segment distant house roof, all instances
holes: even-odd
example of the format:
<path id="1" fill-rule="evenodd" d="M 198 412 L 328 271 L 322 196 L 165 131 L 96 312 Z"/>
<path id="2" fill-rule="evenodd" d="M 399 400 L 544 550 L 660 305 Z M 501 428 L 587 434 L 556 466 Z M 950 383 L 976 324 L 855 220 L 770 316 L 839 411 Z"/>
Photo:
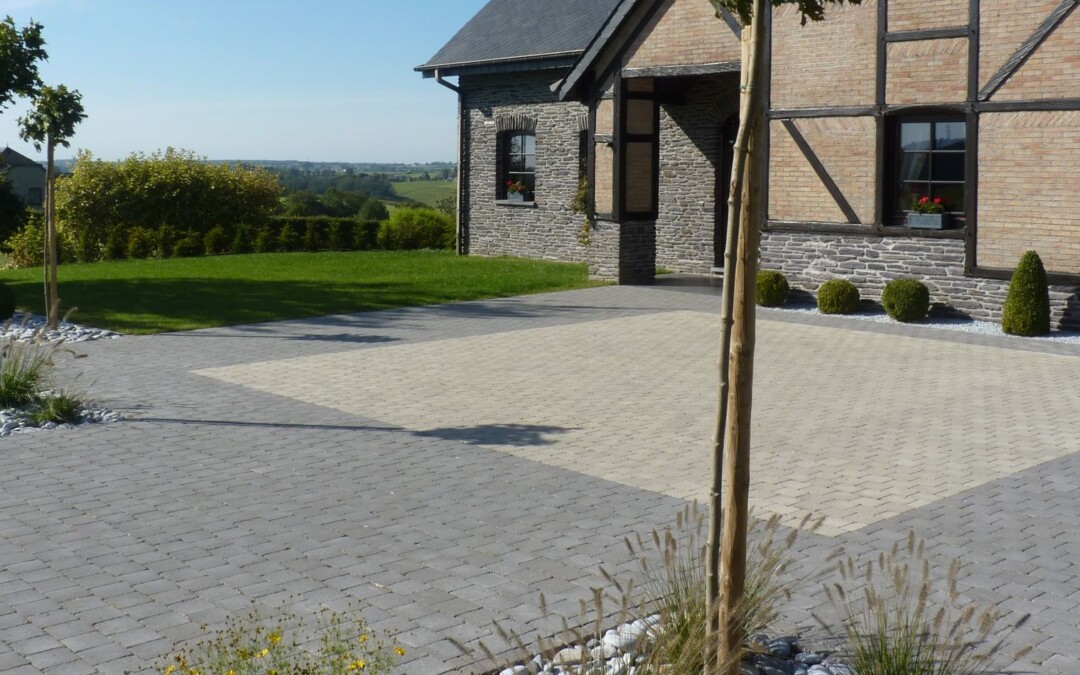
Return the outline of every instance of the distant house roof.
<path id="1" fill-rule="evenodd" d="M 604 24 L 620 0 L 490 0 L 441 50 L 426 63 L 415 68 L 426 77 L 433 76 L 436 69 L 446 76 L 568 67 L 572 66 Z"/>
<path id="2" fill-rule="evenodd" d="M 11 166 L 31 166 L 40 169 L 44 172 L 45 168 L 38 162 L 31 159 L 15 151 L 9 147 L 5 147 L 0 153 L 0 164 Z"/>

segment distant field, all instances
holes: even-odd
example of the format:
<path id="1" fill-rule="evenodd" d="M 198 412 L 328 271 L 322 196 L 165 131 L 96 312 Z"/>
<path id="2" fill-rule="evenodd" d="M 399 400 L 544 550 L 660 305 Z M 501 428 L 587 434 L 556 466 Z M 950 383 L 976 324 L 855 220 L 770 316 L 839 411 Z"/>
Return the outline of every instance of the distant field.
<path id="1" fill-rule="evenodd" d="M 413 182 L 399 182 L 393 183 L 394 192 L 402 198 L 416 201 L 434 207 L 438 201 L 447 198 L 454 198 L 456 181 L 415 181 Z"/>

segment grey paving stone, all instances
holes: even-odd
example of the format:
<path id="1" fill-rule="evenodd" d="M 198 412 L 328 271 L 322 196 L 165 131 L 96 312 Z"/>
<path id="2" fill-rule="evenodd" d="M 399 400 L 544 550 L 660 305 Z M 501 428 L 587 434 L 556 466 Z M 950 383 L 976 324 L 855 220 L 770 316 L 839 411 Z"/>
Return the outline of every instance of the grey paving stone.
<path id="1" fill-rule="evenodd" d="M 659 489 L 651 490 L 492 448 L 504 437 L 496 427 L 468 430 L 459 421 L 431 430 L 198 376 L 192 371 L 397 348 L 451 349 L 474 338 L 504 336 L 512 341 L 538 329 L 600 328 L 605 321 L 716 312 L 716 296 L 658 288 L 609 287 L 549 295 L 142 337 L 85 346 L 88 357 L 63 367 L 82 371 L 103 403 L 123 411 L 129 420 L 65 433 L 4 437 L 5 471 L 0 478 L 0 645 L 45 638 L 59 643 L 33 653 L 57 661 L 48 672 L 139 672 L 178 643 L 205 635 L 199 621 L 244 615 L 255 598 L 271 616 L 280 606 L 305 611 L 359 600 L 372 625 L 393 629 L 410 643 L 401 673 L 471 672 L 478 656 L 462 657 L 446 639 L 492 642 L 493 619 L 531 639 L 558 634 L 558 624 L 539 616 L 538 595 L 544 591 L 550 607 L 576 618 L 580 599 L 590 597 L 601 565 L 621 579 L 636 574 L 621 537 L 667 524 L 686 502 Z M 964 461 L 1010 461 L 995 422 L 1036 433 L 1054 456 L 1037 464 L 1009 470 L 961 490 L 927 466 L 928 488 L 942 497 L 892 515 L 868 497 L 844 511 L 857 526 L 834 536 L 805 535 L 798 545 L 808 571 L 839 543 L 856 555 L 874 555 L 916 527 L 942 561 L 956 554 L 968 563 L 960 583 L 965 593 L 1017 613 L 1028 606 L 1041 618 L 1016 637 L 1040 642 L 1024 664 L 1038 672 L 1064 672 L 1080 661 L 1075 610 L 1080 604 L 1080 502 L 1080 459 L 1074 419 L 1033 398 L 989 421 L 982 400 L 948 410 L 933 408 L 932 390 L 971 391 L 973 372 L 942 370 L 928 379 L 925 423 Z M 826 328 L 854 350 L 864 342 L 916 345 L 915 352 L 960 348 L 984 368 L 1020 368 L 1046 392 L 1074 392 L 1077 350 L 1043 349 L 1009 340 L 950 338 L 915 328 L 762 314 L 790 331 Z M 872 432 L 858 442 L 818 433 L 795 439 L 806 451 L 788 459 L 792 470 L 840 474 L 847 466 L 799 464 L 816 444 L 885 459 L 910 431 L 871 395 L 857 413 Z M 784 621 L 803 628 L 826 606 L 819 589 L 809 586 L 794 597 Z M 634 450 L 664 458 L 676 442 L 634 425 Z M 894 371 L 857 374 L 875 392 L 901 386 Z M 42 671 L 17 654 L 0 650 L 0 671 Z M 538 449 L 571 457 L 580 451 L 559 432 Z M 680 392 L 657 404 L 653 417 L 675 406 L 704 392 Z M 553 404 L 538 390 L 516 392 L 539 409 Z M 896 494 L 883 491 L 883 499 L 907 498 L 899 480 Z M 397 408 L 386 416 L 408 418 Z"/>

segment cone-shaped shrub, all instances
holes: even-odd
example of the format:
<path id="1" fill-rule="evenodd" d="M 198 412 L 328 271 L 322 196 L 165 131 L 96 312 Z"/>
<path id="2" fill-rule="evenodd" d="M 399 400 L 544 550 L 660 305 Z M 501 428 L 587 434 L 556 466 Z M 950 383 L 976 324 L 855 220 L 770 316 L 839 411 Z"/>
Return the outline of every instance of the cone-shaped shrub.
<path id="1" fill-rule="evenodd" d="M 1050 317 L 1049 294 L 1046 271 L 1036 251 L 1026 251 L 1011 279 L 1002 315 L 1002 329 L 1005 333 L 1023 336 L 1035 336 L 1048 334 L 1050 330 Z"/>
<path id="2" fill-rule="evenodd" d="M 909 322 L 919 320 L 927 316 L 930 305 L 930 294 L 926 285 L 914 279 L 901 278 L 892 280 L 885 285 L 881 298 L 883 306 L 888 315 L 898 322 Z"/>
<path id="3" fill-rule="evenodd" d="M 822 284 L 819 288 L 817 295 L 817 302 L 819 311 L 824 314 L 846 314 L 855 312 L 859 308 L 860 294 L 856 287 L 850 282 L 844 279 L 832 279 Z"/>
<path id="4" fill-rule="evenodd" d="M 777 307 L 786 303 L 790 290 L 789 283 L 783 274 L 777 271 L 764 270 L 757 273 L 756 301 L 759 306 L 768 307 Z"/>

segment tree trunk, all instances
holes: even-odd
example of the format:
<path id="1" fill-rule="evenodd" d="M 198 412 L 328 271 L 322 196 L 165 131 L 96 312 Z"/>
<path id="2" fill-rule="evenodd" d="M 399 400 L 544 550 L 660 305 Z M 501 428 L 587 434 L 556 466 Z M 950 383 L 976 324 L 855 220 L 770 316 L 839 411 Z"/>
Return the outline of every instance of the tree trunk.
<path id="1" fill-rule="evenodd" d="M 706 614 L 708 622 L 704 661 L 704 675 L 718 674 L 720 665 L 717 658 L 717 638 L 720 628 L 720 545 L 722 517 L 721 491 L 723 478 L 723 462 L 729 388 L 728 354 L 730 350 L 736 262 L 736 249 L 739 239 L 743 189 L 745 181 L 749 143 L 748 127 L 741 122 L 749 116 L 751 100 L 747 83 L 750 48 L 750 31 L 744 31 L 742 43 L 740 126 L 736 137 L 728 196 L 728 209 L 721 308 L 721 334 L 717 361 L 719 381 L 713 434 L 711 482 L 709 501 L 709 528 L 706 553 Z"/>
<path id="2" fill-rule="evenodd" d="M 58 271 L 57 242 L 55 220 L 55 166 L 54 162 L 55 144 L 51 136 L 47 142 L 47 161 L 46 244 L 48 251 L 46 257 L 46 263 L 49 277 L 46 286 L 46 314 L 49 328 L 57 329 L 59 318 L 57 314 L 59 309 L 58 286 Z"/>
<path id="3" fill-rule="evenodd" d="M 761 221 L 763 217 L 762 184 L 766 180 L 762 138 L 766 132 L 764 86 L 769 75 L 765 68 L 765 50 L 767 43 L 767 0 L 754 0 L 751 26 L 744 33 L 751 33 L 745 61 L 744 109 L 747 115 L 741 117 L 740 137 L 745 133 L 749 146 L 744 169 L 748 175 L 743 183 L 737 256 L 734 272 L 731 333 L 727 367 L 728 391 L 723 453 L 722 541 L 720 555 L 720 603 L 717 615 L 718 661 L 724 675 L 737 675 L 744 630 L 740 612 L 745 588 L 748 520 L 748 499 L 750 476 L 750 438 L 754 355 L 756 339 L 756 281 Z"/>

